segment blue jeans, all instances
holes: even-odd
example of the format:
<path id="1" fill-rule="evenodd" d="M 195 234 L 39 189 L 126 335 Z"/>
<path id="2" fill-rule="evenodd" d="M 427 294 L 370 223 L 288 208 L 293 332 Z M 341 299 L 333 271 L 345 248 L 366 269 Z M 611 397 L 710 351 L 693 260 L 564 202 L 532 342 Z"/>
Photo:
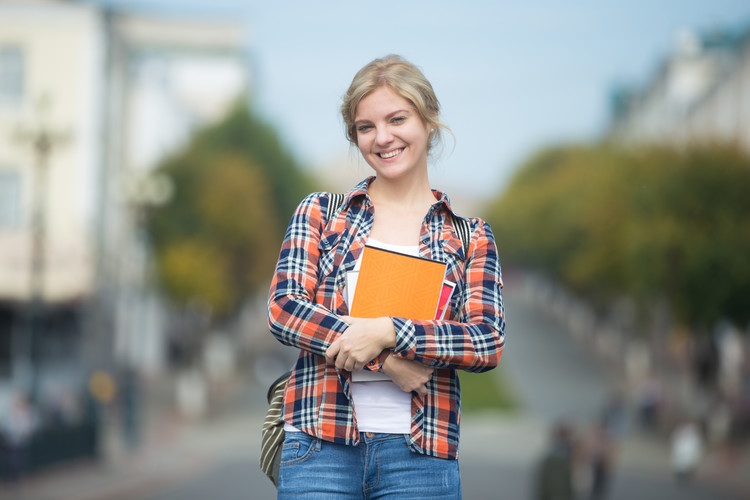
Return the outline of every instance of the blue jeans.
<path id="1" fill-rule="evenodd" d="M 321 440 L 301 432 L 287 432 L 282 450 L 278 492 L 278 499 L 318 499 L 322 500 L 337 499 L 377 499 L 381 498 L 402 499 L 461 500 L 461 483 L 458 461 L 435 458 L 412 452 L 407 445 L 408 435 L 394 434 L 362 433 L 359 446 L 351 446 L 336 444 Z"/>

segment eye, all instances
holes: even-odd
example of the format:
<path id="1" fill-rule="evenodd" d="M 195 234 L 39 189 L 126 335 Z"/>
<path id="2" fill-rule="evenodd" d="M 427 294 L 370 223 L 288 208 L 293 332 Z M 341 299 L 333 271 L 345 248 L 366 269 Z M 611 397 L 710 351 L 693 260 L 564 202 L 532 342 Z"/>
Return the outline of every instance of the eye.
<path id="1" fill-rule="evenodd" d="M 358 133 L 364 133 L 368 131 L 372 128 L 372 126 L 368 124 L 369 125 L 360 125 L 356 127 L 356 129 Z"/>
<path id="2" fill-rule="evenodd" d="M 406 117 L 404 116 L 397 116 L 393 118 L 392 117 L 391 123 L 395 124 L 399 124 L 403 123 L 406 119 Z"/>

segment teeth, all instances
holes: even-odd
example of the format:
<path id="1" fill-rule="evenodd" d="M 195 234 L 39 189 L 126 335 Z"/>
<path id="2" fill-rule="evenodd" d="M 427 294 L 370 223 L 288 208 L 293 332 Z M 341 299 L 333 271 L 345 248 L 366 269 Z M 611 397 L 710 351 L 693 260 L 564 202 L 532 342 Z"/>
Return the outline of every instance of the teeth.
<path id="1" fill-rule="evenodd" d="M 391 152 L 385 153 L 381 153 L 380 156 L 381 158 L 386 159 L 391 158 L 401 153 L 403 149 L 399 149 Z"/>

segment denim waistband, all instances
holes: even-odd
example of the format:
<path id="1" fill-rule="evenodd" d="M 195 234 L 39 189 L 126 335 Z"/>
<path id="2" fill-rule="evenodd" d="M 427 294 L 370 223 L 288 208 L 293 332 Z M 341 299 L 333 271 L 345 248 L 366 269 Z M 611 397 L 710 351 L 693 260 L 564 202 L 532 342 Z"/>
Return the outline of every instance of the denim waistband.
<path id="1" fill-rule="evenodd" d="M 399 439 L 403 439 L 408 438 L 409 434 L 395 433 L 388 433 L 366 432 L 360 432 L 360 440 L 364 442 L 372 442 L 380 440 Z"/>

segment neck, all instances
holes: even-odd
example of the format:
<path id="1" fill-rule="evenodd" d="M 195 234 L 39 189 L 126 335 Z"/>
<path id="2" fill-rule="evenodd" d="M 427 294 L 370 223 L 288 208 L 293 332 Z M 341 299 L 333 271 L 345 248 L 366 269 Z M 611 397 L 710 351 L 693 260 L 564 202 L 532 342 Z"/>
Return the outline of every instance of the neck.
<path id="1" fill-rule="evenodd" d="M 407 209 L 422 209 L 426 203 L 429 206 L 435 203 L 435 197 L 430 187 L 428 178 L 426 175 L 407 179 L 390 179 L 378 176 L 369 186 L 369 193 L 374 204 L 399 205 Z"/>

